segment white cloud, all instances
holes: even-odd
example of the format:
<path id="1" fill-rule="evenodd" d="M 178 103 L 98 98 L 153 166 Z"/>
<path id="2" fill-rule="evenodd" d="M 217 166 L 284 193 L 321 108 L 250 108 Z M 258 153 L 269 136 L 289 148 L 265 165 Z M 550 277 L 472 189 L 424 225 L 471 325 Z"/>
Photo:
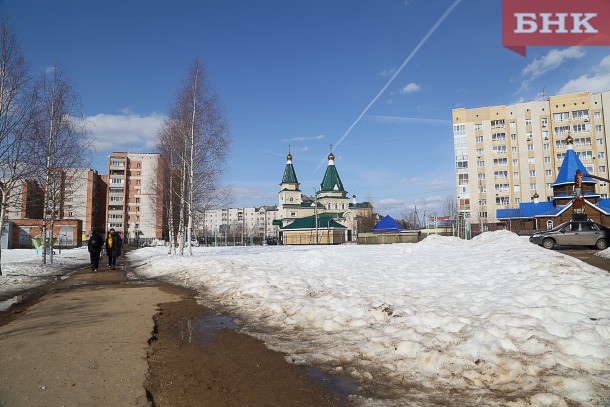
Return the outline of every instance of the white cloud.
<path id="1" fill-rule="evenodd" d="M 401 94 L 407 94 L 412 93 L 419 92 L 421 89 L 420 85 L 414 82 L 411 82 L 404 86 L 400 91 Z"/>
<path id="2" fill-rule="evenodd" d="M 142 151 L 153 149 L 157 139 L 157 133 L 166 116 L 159 114 L 153 114 L 148 116 L 128 115 L 117 115 L 100 114 L 85 118 L 93 142 L 97 151 L 116 151 L 125 147 L 134 148 L 138 148 Z"/>
<path id="3" fill-rule="evenodd" d="M 390 77 L 396 73 L 397 69 L 395 68 L 390 68 L 381 71 L 380 74 L 383 77 Z"/>
<path id="4" fill-rule="evenodd" d="M 522 76 L 528 76 L 533 79 L 559 67 L 563 63 L 569 59 L 577 59 L 582 58 L 585 54 L 583 47 L 572 47 L 562 50 L 556 49 L 552 49 L 544 56 L 536 58 L 522 70 Z"/>
<path id="5" fill-rule="evenodd" d="M 443 177 L 439 177 L 430 181 L 429 185 L 428 185 L 430 190 L 436 190 L 447 189 L 449 186 L 446 181 Z"/>
<path id="6" fill-rule="evenodd" d="M 326 137 L 322 134 L 319 135 L 306 137 L 299 137 L 287 138 L 280 140 L 283 142 L 301 141 L 305 141 L 320 140 Z"/>
<path id="7" fill-rule="evenodd" d="M 566 61 L 570 59 L 577 59 L 582 58 L 585 54 L 583 47 L 571 47 L 564 49 L 552 49 L 545 55 L 541 57 L 537 57 L 524 68 L 521 73 L 523 77 L 526 77 L 521 84 L 515 95 L 519 95 L 521 92 L 529 90 L 531 81 L 544 74 L 561 66 Z"/>
<path id="8" fill-rule="evenodd" d="M 413 184 L 413 185 L 418 183 L 420 179 L 418 177 L 415 176 L 410 178 L 403 177 L 405 178 L 401 178 L 399 182 L 402 184 Z"/>
<path id="9" fill-rule="evenodd" d="M 610 55 L 607 55 L 593 70 L 593 72 L 590 76 L 586 74 L 571 80 L 564 85 L 558 92 L 560 94 L 582 92 L 586 91 L 596 93 L 610 90 Z"/>

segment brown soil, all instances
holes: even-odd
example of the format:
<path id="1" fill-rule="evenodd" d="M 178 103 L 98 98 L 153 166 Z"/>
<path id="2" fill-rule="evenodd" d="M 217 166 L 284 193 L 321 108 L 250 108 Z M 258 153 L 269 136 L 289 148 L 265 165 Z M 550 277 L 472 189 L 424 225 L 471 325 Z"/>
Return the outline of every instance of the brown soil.
<path id="1" fill-rule="evenodd" d="M 216 329 L 204 340 L 187 341 L 180 331 L 185 322 L 200 320 L 206 311 L 193 298 L 196 292 L 171 285 L 127 278 L 127 270 L 91 271 L 83 270 L 64 281 L 41 288 L 27 300 L 0 314 L 0 405 L 28 406 L 43 405 L 50 401 L 57 405 L 116 405 L 116 400 L 124 400 L 123 405 L 176 406 L 338 406 L 347 404 L 346 400 L 308 375 L 304 367 L 288 364 L 283 354 L 267 349 L 263 342 L 231 329 Z M 164 303 L 156 306 L 155 299 Z"/>
<path id="2" fill-rule="evenodd" d="M 340 406 L 338 398 L 308 376 L 302 367 L 287 363 L 283 354 L 271 351 L 261 341 L 226 328 L 219 329 L 217 335 L 208 343 L 189 342 L 186 334 L 176 326 L 182 321 L 201 319 L 203 309 L 192 298 L 184 301 L 161 304 L 161 311 L 155 316 L 156 332 L 149 350 L 149 373 L 145 386 L 155 406 L 192 406 L 196 405 L 229 406 Z"/>

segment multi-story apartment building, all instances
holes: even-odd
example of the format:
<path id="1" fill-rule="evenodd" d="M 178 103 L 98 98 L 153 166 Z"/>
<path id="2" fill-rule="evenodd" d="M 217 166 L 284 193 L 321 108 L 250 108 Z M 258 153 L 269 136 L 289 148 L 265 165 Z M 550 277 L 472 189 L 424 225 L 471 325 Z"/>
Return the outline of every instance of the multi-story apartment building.
<path id="1" fill-rule="evenodd" d="M 63 189 L 64 195 L 60 211 L 62 218 L 82 220 L 83 233 L 87 240 L 91 231 L 101 232 L 103 227 L 105 210 L 105 184 L 102 179 L 95 170 L 82 168 L 67 169 Z"/>
<path id="2" fill-rule="evenodd" d="M 162 239 L 166 235 L 165 222 L 166 215 L 164 210 L 162 173 L 164 168 L 164 161 L 161 155 L 157 153 L 140 153 L 114 152 L 108 159 L 108 181 L 106 230 L 113 228 L 122 234 L 126 239 Z"/>
<path id="3" fill-rule="evenodd" d="M 574 140 L 574 150 L 589 173 L 608 178 L 610 133 L 605 127 L 610 124 L 610 91 L 594 94 L 588 92 L 551 96 L 547 100 L 468 109 L 462 108 L 452 110 L 455 156 L 457 199 L 458 211 L 474 231 L 483 230 L 497 223 L 496 210 L 510 208 L 534 199 L 551 200 L 553 196 L 552 184 L 555 180 L 566 152 L 566 139 L 569 133 Z M 601 198 L 608 197 L 609 185 L 602 181 L 598 186 Z"/>
<path id="4" fill-rule="evenodd" d="M 216 236 L 244 238 L 256 237 L 257 238 L 266 238 L 277 237 L 279 229 L 278 226 L 273 224 L 274 220 L 278 219 L 278 209 L 274 206 L 262 206 L 258 207 L 228 208 L 206 210 L 199 213 L 196 222 L 196 231 L 198 239 L 202 239 Z"/>

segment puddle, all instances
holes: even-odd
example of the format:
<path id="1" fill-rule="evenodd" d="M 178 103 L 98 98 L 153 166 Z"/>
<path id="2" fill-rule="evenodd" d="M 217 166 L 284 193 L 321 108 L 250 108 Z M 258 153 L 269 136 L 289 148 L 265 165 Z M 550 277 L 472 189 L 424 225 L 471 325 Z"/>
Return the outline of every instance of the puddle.
<path id="1" fill-rule="evenodd" d="M 358 392 L 359 388 L 350 376 L 344 375 L 331 375 L 316 367 L 306 367 L 306 373 L 318 383 L 328 388 L 332 389 L 342 402 L 349 402 L 349 395 L 354 395 Z"/>
<path id="2" fill-rule="evenodd" d="M 191 343 L 210 344 L 214 341 L 220 330 L 225 329 L 235 330 L 239 327 L 235 324 L 234 324 L 232 319 L 226 316 L 211 311 L 207 311 L 203 314 L 201 319 L 180 320 L 177 325 L 177 333 L 181 340 Z"/>
<path id="3" fill-rule="evenodd" d="M 7 299 L 0 300 L 0 312 L 3 312 L 9 310 L 12 306 L 20 303 L 27 300 L 30 296 L 30 294 L 28 293 L 23 293 Z"/>
<path id="4" fill-rule="evenodd" d="M 176 325 L 176 333 L 181 340 L 189 343 L 210 344 L 214 341 L 222 329 L 236 330 L 240 327 L 235 324 L 233 319 L 212 310 L 206 310 L 199 319 L 180 320 Z M 305 367 L 306 373 L 316 382 L 329 389 L 343 402 L 348 402 L 350 396 L 358 393 L 359 387 L 349 375 L 329 374 L 317 367 Z"/>

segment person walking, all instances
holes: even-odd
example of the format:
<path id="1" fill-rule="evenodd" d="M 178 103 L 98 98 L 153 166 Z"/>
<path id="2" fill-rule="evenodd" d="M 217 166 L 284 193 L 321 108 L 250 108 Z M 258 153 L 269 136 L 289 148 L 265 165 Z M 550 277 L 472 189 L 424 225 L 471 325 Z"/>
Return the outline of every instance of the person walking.
<path id="1" fill-rule="evenodd" d="M 101 253 L 103 246 L 103 235 L 99 235 L 95 232 L 92 232 L 88 243 L 88 250 L 90 254 L 91 268 L 92 271 L 98 271 L 99 262 Z"/>
<path id="2" fill-rule="evenodd" d="M 120 256 L 122 247 L 122 240 L 120 234 L 116 232 L 112 227 L 108 234 L 106 241 L 106 253 L 108 257 L 109 268 L 116 270 L 116 261 L 118 256 Z"/>

